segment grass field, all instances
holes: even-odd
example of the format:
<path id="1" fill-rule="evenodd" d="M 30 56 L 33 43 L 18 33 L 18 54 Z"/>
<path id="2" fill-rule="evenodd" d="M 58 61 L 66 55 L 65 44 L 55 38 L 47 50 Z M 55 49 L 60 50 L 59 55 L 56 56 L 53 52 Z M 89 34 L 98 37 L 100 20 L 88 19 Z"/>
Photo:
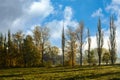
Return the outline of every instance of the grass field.
<path id="1" fill-rule="evenodd" d="M 99 66 L 93 67 L 77 67 L 73 68 L 71 67 L 66 67 L 62 68 L 64 67 L 50 68 L 19 68 L 5 69 L 1 69 L 0 72 L 0 80 L 120 80 L 120 66 L 116 65 L 117 66 L 103 66 L 97 67 Z"/>

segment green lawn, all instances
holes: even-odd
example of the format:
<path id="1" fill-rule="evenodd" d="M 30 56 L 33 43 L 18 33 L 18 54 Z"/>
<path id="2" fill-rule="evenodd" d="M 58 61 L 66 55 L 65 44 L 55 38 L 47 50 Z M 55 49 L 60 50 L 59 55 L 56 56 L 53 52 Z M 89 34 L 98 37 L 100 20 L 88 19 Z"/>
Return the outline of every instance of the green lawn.
<path id="1" fill-rule="evenodd" d="M 65 67 L 63 68 L 64 67 L 50 68 L 19 68 L 5 69 L 1 69 L 0 72 L 0 80 L 120 80 L 120 66 L 116 66 L 118 65 L 114 66 L 105 66 L 97 67 L 99 66 L 93 67 L 74 67 L 76 68 Z"/>

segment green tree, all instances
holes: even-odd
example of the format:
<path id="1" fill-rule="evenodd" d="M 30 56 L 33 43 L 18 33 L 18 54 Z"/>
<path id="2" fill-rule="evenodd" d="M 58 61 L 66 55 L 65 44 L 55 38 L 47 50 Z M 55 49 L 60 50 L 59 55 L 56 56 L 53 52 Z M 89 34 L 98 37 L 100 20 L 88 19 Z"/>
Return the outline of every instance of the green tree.
<path id="1" fill-rule="evenodd" d="M 13 35 L 14 42 L 16 43 L 16 46 L 19 54 L 20 53 L 22 52 L 21 48 L 23 39 L 24 37 L 24 33 L 23 35 L 22 31 L 19 31 L 14 34 Z"/>
<path id="2" fill-rule="evenodd" d="M 58 61 L 57 57 L 58 59 L 59 48 L 58 47 L 49 45 L 46 49 L 45 47 L 44 60 L 44 62 L 47 63 L 49 63 L 44 65 L 44 66 L 48 66 L 57 65 Z"/>
<path id="3" fill-rule="evenodd" d="M 2 32 L 0 35 L 0 66 L 1 68 L 5 67 L 5 62 L 6 64 L 5 59 L 5 55 L 6 57 L 4 50 L 4 38 Z"/>
<path id="4" fill-rule="evenodd" d="M 102 61 L 106 63 L 106 65 L 109 63 L 110 59 L 110 54 L 107 52 L 103 54 L 103 56 Z"/>
<path id="5" fill-rule="evenodd" d="M 7 66 L 10 67 L 12 66 L 12 56 L 13 58 L 12 54 L 13 56 L 12 48 L 13 50 L 12 39 L 10 30 L 8 30 L 8 40 L 6 50 L 7 48 L 7 64 L 8 62 Z"/>
<path id="6" fill-rule="evenodd" d="M 16 32 L 16 33 L 12 35 L 13 43 L 13 50 L 12 50 L 14 54 L 13 57 L 14 57 L 13 60 L 13 65 L 15 66 L 19 66 L 20 67 L 24 65 L 23 62 L 24 64 L 23 59 L 23 46 L 22 48 L 23 44 L 24 33 L 23 35 L 22 31 L 20 31 Z"/>
<path id="7" fill-rule="evenodd" d="M 85 57 L 84 62 L 86 62 L 87 60 L 87 63 L 89 59 L 89 65 L 94 65 L 98 62 L 97 61 L 95 54 L 95 50 L 93 49 L 92 49 L 89 54 L 89 58 L 88 55 L 88 50 L 85 51 L 84 59 Z"/>
<path id="8" fill-rule="evenodd" d="M 25 67 L 29 67 L 38 65 L 39 61 L 39 55 L 37 50 L 33 42 L 33 40 L 31 36 L 29 35 L 28 34 L 24 40 L 24 61 Z"/>
<path id="9" fill-rule="evenodd" d="M 3 57 L 4 61 L 3 59 L 4 62 L 3 67 L 7 67 L 7 44 L 6 35 L 5 33 L 4 41 L 3 42 L 4 46 L 3 50 L 4 48 L 3 53 Z"/>
<path id="10" fill-rule="evenodd" d="M 51 51 L 51 56 L 53 63 L 54 66 L 57 62 L 57 57 L 59 52 L 59 48 L 55 46 L 53 46 L 52 48 L 51 46 L 51 50 L 50 53 Z"/>

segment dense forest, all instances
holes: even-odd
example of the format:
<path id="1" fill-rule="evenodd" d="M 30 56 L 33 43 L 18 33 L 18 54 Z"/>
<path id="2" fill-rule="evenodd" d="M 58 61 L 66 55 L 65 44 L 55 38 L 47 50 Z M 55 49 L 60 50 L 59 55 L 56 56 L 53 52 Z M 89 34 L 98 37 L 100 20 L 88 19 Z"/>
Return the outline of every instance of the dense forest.
<path id="1" fill-rule="evenodd" d="M 86 65 L 95 65 L 110 64 L 114 65 L 116 61 L 117 57 L 116 44 L 116 26 L 115 26 L 113 17 L 114 16 L 110 17 L 109 31 L 110 31 L 109 41 L 108 42 L 109 50 L 103 48 L 104 42 L 104 33 L 102 30 L 102 26 L 100 18 L 98 20 L 96 37 L 97 45 L 97 48 L 93 49 L 91 49 L 91 38 L 90 31 L 91 30 L 87 29 L 87 34 L 83 33 L 85 32 L 84 22 L 80 22 L 76 29 L 74 29 L 71 27 L 67 27 L 67 30 L 64 29 L 64 25 L 63 27 L 61 37 L 61 50 L 56 46 L 52 46 L 49 39 L 51 35 L 48 27 L 44 27 L 36 26 L 32 32 L 33 32 L 33 35 L 26 35 L 21 31 L 19 31 L 13 34 L 9 29 L 7 34 L 0 33 L 0 68 L 19 67 L 34 67 L 53 66 L 70 66 L 81 65 L 79 66 Z M 83 52 L 83 47 L 85 43 L 85 39 L 87 39 L 88 45 L 88 49 L 84 51 Z M 59 53 L 62 52 L 62 54 Z"/>

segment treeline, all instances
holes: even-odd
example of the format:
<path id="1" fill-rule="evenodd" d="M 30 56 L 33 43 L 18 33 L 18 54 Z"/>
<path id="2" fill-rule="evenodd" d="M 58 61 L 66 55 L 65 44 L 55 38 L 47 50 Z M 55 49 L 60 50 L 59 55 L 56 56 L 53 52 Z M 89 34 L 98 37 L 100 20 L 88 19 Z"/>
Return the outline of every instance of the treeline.
<path id="1" fill-rule="evenodd" d="M 33 35 L 26 35 L 21 32 L 23 31 L 19 31 L 13 34 L 12 35 L 9 29 L 7 35 L 1 33 L 0 38 L 0 66 L 1 68 L 16 67 L 30 67 L 49 66 L 54 66 L 52 65 L 59 66 L 74 66 L 78 64 L 83 65 L 83 63 L 89 65 L 94 65 L 98 63 L 100 65 L 105 62 L 107 64 L 115 64 L 116 58 L 117 60 L 116 49 L 116 39 L 115 41 L 116 35 L 116 28 L 114 24 L 114 20 L 112 16 L 110 19 L 110 34 L 109 41 L 108 46 L 109 44 L 109 50 L 104 51 L 103 47 L 104 41 L 104 32 L 102 31 L 101 22 L 100 18 L 99 18 L 97 27 L 98 29 L 96 35 L 97 47 L 96 49 L 92 50 L 91 49 L 91 40 L 89 28 L 86 35 L 84 32 L 85 32 L 84 27 L 84 23 L 82 22 L 80 22 L 79 27 L 78 25 L 76 29 L 71 28 L 73 27 L 68 27 L 67 30 L 64 30 L 64 25 L 63 28 L 61 38 L 62 38 L 61 43 L 62 54 L 58 54 L 61 52 L 59 48 L 51 45 L 49 40 L 50 36 L 50 32 L 49 28 L 45 27 L 36 26 L 33 31 Z M 84 51 L 83 50 L 84 45 L 85 43 L 85 39 L 87 39 L 88 45 L 88 49 Z M 96 54 L 97 52 L 97 56 Z"/>
<path id="2" fill-rule="evenodd" d="M 58 54 L 59 52 L 59 48 L 55 47 L 57 46 L 51 46 L 51 45 L 48 39 L 49 39 L 50 35 L 49 37 L 49 29 L 46 27 L 42 27 L 36 26 L 34 30 L 33 31 L 33 35 L 25 35 L 20 31 L 16 32 L 15 34 L 11 34 L 10 29 L 8 32 L 7 37 L 5 34 L 4 37 L 2 33 L 1 32 L 0 39 L 0 66 L 1 68 L 10 67 L 29 67 L 38 66 L 42 66 L 50 64 L 53 64 L 57 63 L 56 58 L 58 61 L 60 56 Z"/>

